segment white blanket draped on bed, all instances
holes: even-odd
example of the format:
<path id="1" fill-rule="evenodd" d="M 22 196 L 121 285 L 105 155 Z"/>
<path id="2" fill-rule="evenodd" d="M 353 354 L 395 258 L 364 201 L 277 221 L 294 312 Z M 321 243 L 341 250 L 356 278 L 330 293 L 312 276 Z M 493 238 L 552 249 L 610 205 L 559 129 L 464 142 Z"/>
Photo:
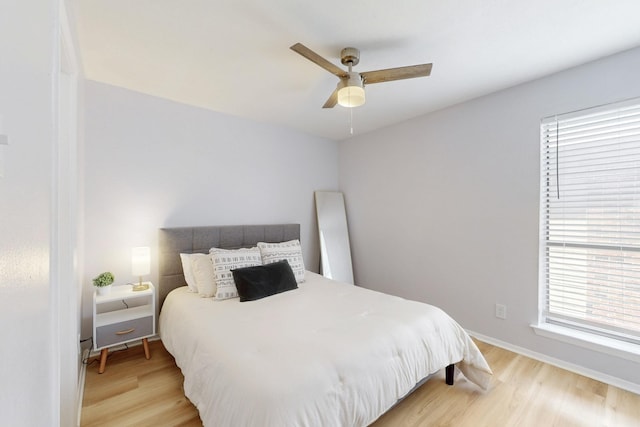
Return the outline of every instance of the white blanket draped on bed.
<path id="1" fill-rule="evenodd" d="M 185 394 L 197 407 L 205 426 L 367 426 L 409 392 L 420 380 L 454 362 L 466 377 L 484 389 L 488 386 L 491 372 L 485 360 L 466 332 L 442 310 L 432 306 L 325 279 L 307 271 L 306 281 L 296 289 L 256 301 L 240 303 L 238 299 L 216 301 L 189 293 L 186 287 L 176 289 L 166 298 L 160 318 L 160 335 L 165 346 L 183 372 Z"/>

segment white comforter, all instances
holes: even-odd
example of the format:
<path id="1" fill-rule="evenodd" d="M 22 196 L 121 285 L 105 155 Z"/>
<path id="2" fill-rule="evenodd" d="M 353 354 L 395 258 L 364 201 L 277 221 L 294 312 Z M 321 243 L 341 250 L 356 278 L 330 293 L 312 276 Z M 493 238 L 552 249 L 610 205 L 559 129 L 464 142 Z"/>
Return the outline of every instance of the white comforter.
<path id="1" fill-rule="evenodd" d="M 186 287 L 174 290 L 166 299 L 160 317 L 160 335 L 165 346 L 183 372 L 185 394 L 197 407 L 205 426 L 367 426 L 409 392 L 420 380 L 454 362 L 466 377 L 483 388 L 487 388 L 491 372 L 484 358 L 464 330 L 442 310 L 432 306 L 329 280 L 307 271 L 306 280 L 297 289 L 255 301 L 240 303 L 238 299 L 216 301 L 189 293 Z"/>

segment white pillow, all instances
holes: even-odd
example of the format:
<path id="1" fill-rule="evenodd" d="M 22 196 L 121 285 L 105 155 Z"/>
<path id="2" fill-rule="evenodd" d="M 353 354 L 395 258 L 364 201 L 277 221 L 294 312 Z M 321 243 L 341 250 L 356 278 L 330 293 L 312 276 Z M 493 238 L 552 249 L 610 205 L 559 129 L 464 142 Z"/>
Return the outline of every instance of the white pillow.
<path id="1" fill-rule="evenodd" d="M 187 284 L 190 292 L 198 293 L 196 281 L 193 272 L 191 261 L 191 256 L 194 254 L 181 253 L 180 255 L 181 259 L 184 277 Z"/>
<path id="2" fill-rule="evenodd" d="M 228 250 L 217 248 L 211 248 L 210 250 L 216 286 L 215 300 L 219 300 L 230 299 L 238 296 L 238 294 L 231 270 L 239 268 L 257 266 L 262 265 L 262 261 L 260 249 L 253 247 L 254 248 L 232 250 Z"/>
<path id="3" fill-rule="evenodd" d="M 279 243 L 270 243 L 260 242 L 256 244 L 260 250 L 263 264 L 268 264 L 282 260 L 287 260 L 294 273 L 297 283 L 301 283 L 305 281 L 305 269 L 300 241 L 298 239 Z"/>
<path id="4" fill-rule="evenodd" d="M 216 293 L 216 287 L 211 256 L 208 254 L 192 254 L 191 258 L 192 270 L 196 281 L 199 297 L 213 297 Z"/>

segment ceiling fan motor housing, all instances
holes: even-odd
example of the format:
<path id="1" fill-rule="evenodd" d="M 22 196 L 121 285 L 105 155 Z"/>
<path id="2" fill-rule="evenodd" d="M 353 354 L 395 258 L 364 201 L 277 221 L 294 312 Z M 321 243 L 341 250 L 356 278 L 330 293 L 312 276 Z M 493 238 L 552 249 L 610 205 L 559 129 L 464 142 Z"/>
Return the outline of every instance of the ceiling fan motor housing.
<path id="1" fill-rule="evenodd" d="M 338 89 L 341 89 L 343 87 L 357 87 L 364 88 L 364 82 L 360 74 L 356 72 L 349 72 L 345 78 L 342 78 L 338 84 Z"/>

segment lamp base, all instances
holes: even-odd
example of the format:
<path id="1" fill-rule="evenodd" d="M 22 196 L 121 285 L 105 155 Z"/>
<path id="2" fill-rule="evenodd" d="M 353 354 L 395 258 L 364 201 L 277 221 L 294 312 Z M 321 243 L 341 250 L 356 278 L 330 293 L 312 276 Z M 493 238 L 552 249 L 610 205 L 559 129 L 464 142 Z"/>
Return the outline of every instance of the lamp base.
<path id="1" fill-rule="evenodd" d="M 137 283 L 132 286 L 132 291 L 141 291 L 149 289 L 149 284 L 147 283 Z"/>

